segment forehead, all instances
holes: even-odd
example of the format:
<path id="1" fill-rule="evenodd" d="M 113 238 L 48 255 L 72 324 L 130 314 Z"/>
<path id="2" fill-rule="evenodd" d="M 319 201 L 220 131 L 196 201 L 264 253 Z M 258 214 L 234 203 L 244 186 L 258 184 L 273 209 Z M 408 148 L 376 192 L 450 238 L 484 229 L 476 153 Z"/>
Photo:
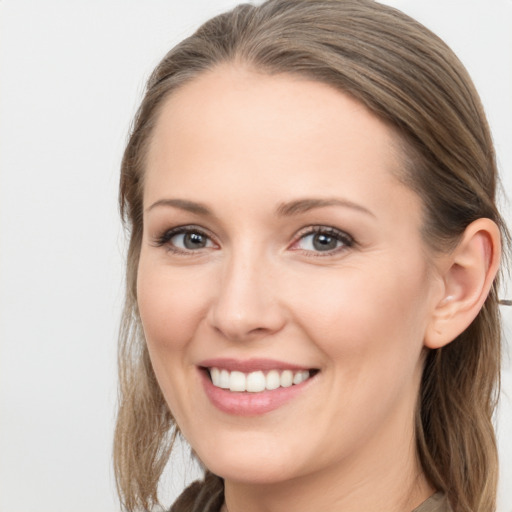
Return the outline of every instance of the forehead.
<path id="1" fill-rule="evenodd" d="M 394 143 L 397 136 L 393 129 L 381 121 L 359 102 L 330 85 L 298 75 L 285 74 L 269 75 L 252 69 L 231 64 L 224 64 L 205 72 L 174 91 L 164 102 L 158 116 L 151 146 L 161 149 L 160 142 L 170 143 L 172 137 L 193 136 L 199 139 L 209 133 L 207 138 L 210 142 L 216 133 L 223 136 L 225 145 L 240 137 L 240 130 L 243 129 L 247 144 L 257 142 L 284 147 L 294 143 L 300 137 L 313 139 L 319 136 L 326 136 L 329 132 L 341 145 L 365 133 L 370 125 L 379 132 L 380 137 L 398 164 L 398 151 Z"/>
<path id="2" fill-rule="evenodd" d="M 352 201 L 388 202 L 390 193 L 404 194 L 404 186 L 397 178 L 403 166 L 396 133 L 356 100 L 326 84 L 291 75 L 266 75 L 250 69 L 224 65 L 203 74 L 173 93 L 165 102 L 159 114 L 148 152 L 144 197 L 145 202 L 158 199 L 163 190 L 189 199 L 190 193 L 202 200 L 211 199 L 212 192 L 228 201 L 246 194 L 249 203 L 255 196 L 284 201 L 302 195 L 332 195 L 334 191 L 348 195 Z M 407 189 L 410 201 L 416 195 Z"/>

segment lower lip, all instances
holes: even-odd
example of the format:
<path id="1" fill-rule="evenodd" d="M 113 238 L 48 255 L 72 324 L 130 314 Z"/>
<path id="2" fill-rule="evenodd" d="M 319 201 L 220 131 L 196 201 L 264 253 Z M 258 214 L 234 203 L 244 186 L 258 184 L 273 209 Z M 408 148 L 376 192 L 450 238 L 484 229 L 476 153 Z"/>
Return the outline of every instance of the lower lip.
<path id="1" fill-rule="evenodd" d="M 255 393 L 249 392 L 232 392 L 228 390 L 214 386 L 205 370 L 200 370 L 201 377 L 206 394 L 213 405 L 224 413 L 241 416 L 252 416 L 261 415 L 277 409 L 289 402 L 299 395 L 309 384 L 312 379 L 312 377 L 299 384 Z"/>

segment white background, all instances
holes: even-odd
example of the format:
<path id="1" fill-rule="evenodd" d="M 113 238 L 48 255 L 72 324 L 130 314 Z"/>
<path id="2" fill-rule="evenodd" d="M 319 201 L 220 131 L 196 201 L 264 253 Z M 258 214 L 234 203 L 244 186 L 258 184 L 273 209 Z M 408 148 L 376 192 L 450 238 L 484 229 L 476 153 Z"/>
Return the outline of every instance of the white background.
<path id="1" fill-rule="evenodd" d="M 142 94 L 145 79 L 166 51 L 205 19 L 238 3 L 231 0 L 30 0 L 0 0 L 0 370 L 0 512 L 112 512 L 119 509 L 114 493 L 111 465 L 111 443 L 116 393 L 116 334 L 123 291 L 123 235 L 117 215 L 118 168 L 130 121 Z M 462 58 L 480 91 L 491 122 L 506 190 L 512 196 L 512 0 L 399 0 L 390 1 L 440 34 Z M 510 359 L 504 361 L 504 396 L 498 425 L 502 463 L 499 512 L 512 512 L 512 383 Z M 188 474 L 182 470 L 174 478 L 171 494 L 177 493 Z M 512 309 L 505 310 L 510 345 Z"/>

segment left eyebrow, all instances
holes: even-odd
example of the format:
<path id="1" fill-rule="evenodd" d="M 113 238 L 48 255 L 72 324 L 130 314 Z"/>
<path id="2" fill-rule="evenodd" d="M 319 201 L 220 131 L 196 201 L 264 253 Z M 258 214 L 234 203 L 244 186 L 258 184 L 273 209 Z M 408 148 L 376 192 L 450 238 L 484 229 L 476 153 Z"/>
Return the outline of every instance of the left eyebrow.
<path id="1" fill-rule="evenodd" d="M 276 210 L 276 214 L 279 216 L 291 216 L 304 213 L 313 209 L 334 206 L 339 206 L 356 210 L 371 216 L 375 218 L 375 214 L 363 206 L 348 200 L 339 198 L 306 198 L 292 201 L 280 204 Z"/>

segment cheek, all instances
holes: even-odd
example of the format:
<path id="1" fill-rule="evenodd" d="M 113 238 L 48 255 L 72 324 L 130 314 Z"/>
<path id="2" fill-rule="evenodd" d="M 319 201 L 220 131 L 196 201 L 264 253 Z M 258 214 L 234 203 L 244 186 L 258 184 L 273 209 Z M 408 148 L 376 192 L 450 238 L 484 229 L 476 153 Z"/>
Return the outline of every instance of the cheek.
<path id="1" fill-rule="evenodd" d="M 384 273 L 367 265 L 363 269 L 353 268 L 344 270 L 329 276 L 322 276 L 306 290 L 296 290 L 293 296 L 297 297 L 296 314 L 303 328 L 322 350 L 334 361 L 342 360 L 345 364 L 352 360 L 360 364 L 371 365 L 387 359 L 403 360 L 409 357 L 417 358 L 421 350 L 427 319 L 427 314 L 425 297 L 427 284 L 421 272 L 402 272 L 389 265 Z"/>
<path id="2" fill-rule="evenodd" d="M 425 300 L 419 290 L 425 290 L 423 280 L 413 273 L 400 277 L 372 271 L 367 265 L 364 273 L 353 269 L 336 282 L 324 283 L 329 293 L 322 293 L 320 283 L 311 289 L 307 300 L 303 300 L 297 310 L 302 328 L 324 354 L 329 377 L 330 402 L 340 404 L 329 420 L 338 425 L 346 425 L 346 436 L 351 436 L 377 428 L 385 416 L 400 403 L 408 412 L 414 408 L 423 365 L 422 351 L 426 317 Z"/>
<path id="3" fill-rule="evenodd" d="M 151 350 L 179 350 L 184 347 L 193 335 L 205 313 L 206 306 L 205 291 L 200 288 L 205 287 L 205 279 L 199 279 L 188 270 L 176 272 L 177 271 L 154 264 L 141 258 L 139 266 L 137 286 L 138 306 L 148 345 Z"/>
<path id="4" fill-rule="evenodd" d="M 189 406 L 198 402 L 189 383 L 197 379 L 196 370 L 190 359 L 189 343 L 194 336 L 204 316 L 204 291 L 198 289 L 198 284 L 205 280 L 195 279 L 191 273 L 174 270 L 141 257 L 138 272 L 137 288 L 138 306 L 153 370 L 169 408 L 175 420 L 180 427 L 186 430 L 190 419 L 195 417 Z"/>

